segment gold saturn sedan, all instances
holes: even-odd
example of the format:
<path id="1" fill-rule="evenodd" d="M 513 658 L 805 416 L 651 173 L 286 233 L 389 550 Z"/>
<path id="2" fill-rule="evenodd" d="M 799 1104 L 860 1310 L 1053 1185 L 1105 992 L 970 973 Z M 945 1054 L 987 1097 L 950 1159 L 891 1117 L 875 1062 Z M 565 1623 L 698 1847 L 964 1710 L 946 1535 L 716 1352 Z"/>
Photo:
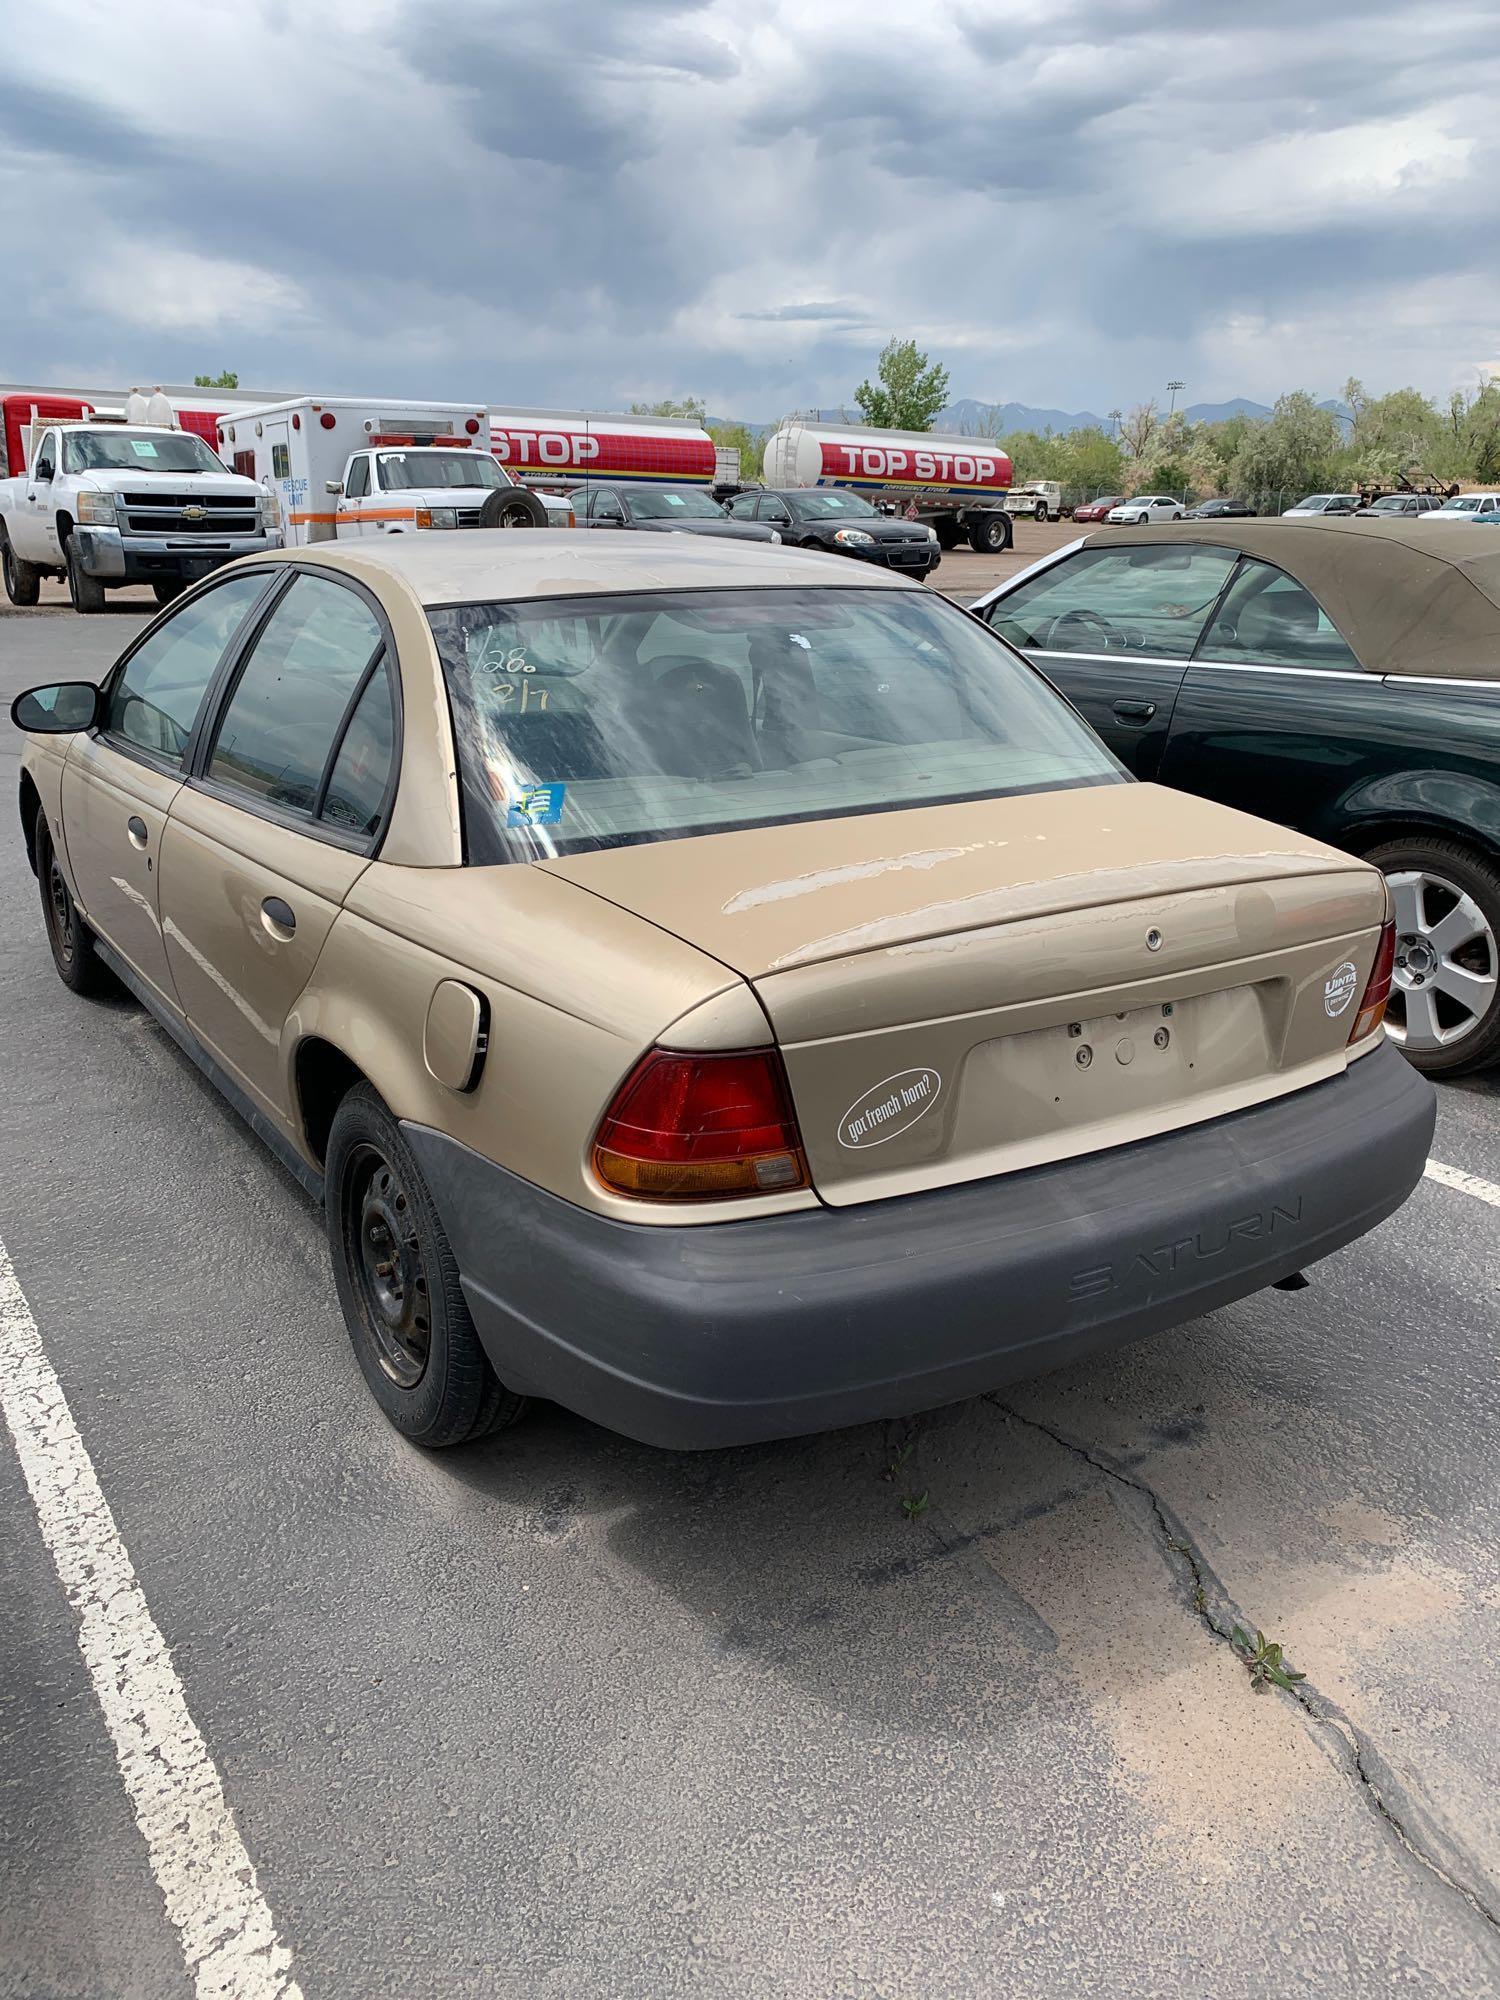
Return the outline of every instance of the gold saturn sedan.
<path id="1" fill-rule="evenodd" d="M 538 1395 L 646 1442 L 692 1448 L 790 1435 L 943 1404 L 1299 1277 L 1398 1208 L 1421 1175 L 1434 1121 L 1433 1089 L 1383 1037 L 1394 940 L 1381 875 L 1348 855 L 1244 814 L 1132 780 L 1046 679 L 978 621 L 921 587 L 819 555 L 712 540 L 466 532 L 302 549 L 228 566 L 153 621 L 104 679 L 22 694 L 20 807 L 56 969 L 75 994 L 123 981 L 324 1206 L 337 1287 L 358 1361 L 384 1412 L 413 1441 L 444 1446 L 505 1425 Z"/>

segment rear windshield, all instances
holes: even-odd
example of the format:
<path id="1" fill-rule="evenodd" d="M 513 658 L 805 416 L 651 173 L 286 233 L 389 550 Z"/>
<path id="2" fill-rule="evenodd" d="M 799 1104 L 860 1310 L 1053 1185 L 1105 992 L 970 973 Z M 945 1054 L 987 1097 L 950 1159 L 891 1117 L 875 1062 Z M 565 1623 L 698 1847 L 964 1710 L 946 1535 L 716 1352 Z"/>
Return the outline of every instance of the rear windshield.
<path id="1" fill-rule="evenodd" d="M 923 593 L 814 588 L 662 593 L 459 606 L 429 612 L 450 693 L 463 783 L 468 854 L 472 862 L 523 860 L 736 828 L 1126 781 L 1122 768 L 1062 698 L 1004 643 L 946 601 Z"/>
<path id="2" fill-rule="evenodd" d="M 222 473 L 227 469 L 198 435 L 187 432 L 131 432 L 124 429 L 63 433 L 64 468 L 67 472 L 116 471 L 144 474 Z"/>

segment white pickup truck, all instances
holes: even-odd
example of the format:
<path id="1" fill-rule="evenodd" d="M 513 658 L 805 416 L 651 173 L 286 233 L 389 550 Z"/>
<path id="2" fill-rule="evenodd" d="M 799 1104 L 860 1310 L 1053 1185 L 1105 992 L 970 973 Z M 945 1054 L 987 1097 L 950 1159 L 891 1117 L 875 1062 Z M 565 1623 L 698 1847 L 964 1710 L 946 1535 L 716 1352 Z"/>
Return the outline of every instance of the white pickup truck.
<path id="1" fill-rule="evenodd" d="M 1020 486 L 1011 488 L 1005 497 L 1004 506 L 1013 515 L 1025 515 L 1042 522 L 1063 517 L 1063 501 L 1062 488 L 1059 482 L 1043 480 L 1029 480 Z"/>
<path id="2" fill-rule="evenodd" d="M 0 481 L 0 572 L 11 604 L 34 605 L 43 575 L 66 577 L 74 609 L 87 613 L 103 610 L 107 589 L 128 584 L 150 585 L 159 603 L 167 603 L 193 581 L 238 556 L 281 546 L 276 501 L 251 480 L 228 471 L 201 437 L 174 426 L 126 423 L 98 417 L 36 424 L 28 443 L 25 472 Z"/>

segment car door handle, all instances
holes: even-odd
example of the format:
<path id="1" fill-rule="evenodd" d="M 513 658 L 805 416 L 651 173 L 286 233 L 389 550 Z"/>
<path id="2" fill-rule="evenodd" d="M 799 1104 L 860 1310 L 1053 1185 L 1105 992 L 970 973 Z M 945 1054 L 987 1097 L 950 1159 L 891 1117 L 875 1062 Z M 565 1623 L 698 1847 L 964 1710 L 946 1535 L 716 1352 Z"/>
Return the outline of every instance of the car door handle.
<path id="1" fill-rule="evenodd" d="M 149 835 L 146 823 L 139 815 L 131 815 L 127 821 L 127 834 L 132 844 L 139 850 L 143 850 L 147 847 Z"/>
<path id="2" fill-rule="evenodd" d="M 279 941 L 288 941 L 296 931 L 296 917 L 294 911 L 282 898 L 272 896 L 264 899 L 261 906 L 261 923 L 268 934 Z"/>
<path id="3" fill-rule="evenodd" d="M 1120 721 L 1139 723 L 1149 722 L 1155 715 L 1157 706 L 1154 702 L 1134 700 L 1122 700 L 1113 703 L 1113 713 Z"/>

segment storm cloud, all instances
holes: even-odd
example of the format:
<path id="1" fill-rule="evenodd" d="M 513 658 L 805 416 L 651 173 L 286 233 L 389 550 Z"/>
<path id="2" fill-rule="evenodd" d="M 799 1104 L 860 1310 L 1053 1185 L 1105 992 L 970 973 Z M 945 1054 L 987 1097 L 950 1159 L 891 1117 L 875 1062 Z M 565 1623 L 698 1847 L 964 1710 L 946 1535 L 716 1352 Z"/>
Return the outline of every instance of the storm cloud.
<path id="1" fill-rule="evenodd" d="M 180 379 L 228 365 L 251 385 L 598 407 L 695 392 L 721 413 L 771 420 L 793 407 L 846 403 L 887 333 L 913 334 L 950 368 L 955 394 L 1073 408 L 1130 405 L 1183 378 L 1189 402 L 1307 387 L 1328 395 L 1354 372 L 1376 391 L 1410 382 L 1438 394 L 1500 363 L 1500 24 L 1490 4 L 1264 0 L 1254 9 L 1207 9 L 1185 0 L 716 0 L 340 0 L 315 8 L 36 0 L 10 15 L 0 94 L 0 220 L 10 256 L 0 327 L 0 380 Z"/>

